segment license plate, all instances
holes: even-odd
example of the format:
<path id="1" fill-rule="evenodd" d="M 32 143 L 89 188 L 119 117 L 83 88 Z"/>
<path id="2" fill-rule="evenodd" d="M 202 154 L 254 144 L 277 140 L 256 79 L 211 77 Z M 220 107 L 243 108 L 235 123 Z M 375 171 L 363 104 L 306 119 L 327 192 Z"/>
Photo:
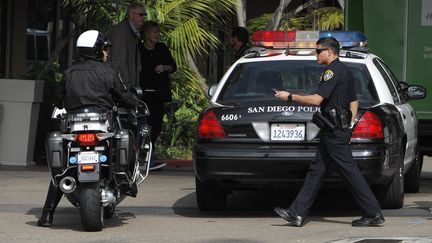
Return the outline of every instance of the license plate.
<path id="1" fill-rule="evenodd" d="M 305 125 L 303 124 L 282 124 L 274 123 L 276 124 L 271 124 L 271 140 L 276 141 L 303 141 L 305 138 Z"/>
<path id="2" fill-rule="evenodd" d="M 86 151 L 78 153 L 78 163 L 81 164 L 97 163 L 99 162 L 98 153 L 93 151 Z"/>

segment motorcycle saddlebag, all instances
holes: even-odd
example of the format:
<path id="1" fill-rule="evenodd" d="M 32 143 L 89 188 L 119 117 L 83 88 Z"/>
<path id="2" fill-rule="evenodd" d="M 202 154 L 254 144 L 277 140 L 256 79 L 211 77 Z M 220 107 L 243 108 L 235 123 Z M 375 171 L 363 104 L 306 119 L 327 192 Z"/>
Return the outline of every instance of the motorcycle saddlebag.
<path id="1" fill-rule="evenodd" d="M 63 142 L 60 131 L 56 131 L 48 134 L 46 139 L 46 143 L 45 145 L 46 149 L 47 163 L 52 174 L 56 174 L 60 173 L 65 166 L 64 154 L 63 147 Z"/>
<path id="2" fill-rule="evenodd" d="M 128 129 L 121 129 L 116 132 L 115 138 L 116 148 L 117 152 L 116 153 L 116 165 L 115 167 L 117 172 L 122 171 L 130 171 L 132 167 L 132 163 L 134 160 L 134 139 L 133 135 L 131 135 Z"/>

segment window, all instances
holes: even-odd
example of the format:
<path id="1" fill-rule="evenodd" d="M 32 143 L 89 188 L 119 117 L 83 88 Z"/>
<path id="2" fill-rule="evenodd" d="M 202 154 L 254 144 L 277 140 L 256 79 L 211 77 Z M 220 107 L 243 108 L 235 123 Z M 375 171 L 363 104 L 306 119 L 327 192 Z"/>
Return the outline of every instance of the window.
<path id="1" fill-rule="evenodd" d="M 249 62 L 240 64 L 236 67 L 228 78 L 218 98 L 218 102 L 229 101 L 254 100 L 267 100 L 274 99 L 274 94 L 273 89 L 284 90 L 298 94 L 311 94 L 315 92 L 318 86 L 322 72 L 326 69 L 324 65 L 318 65 L 315 61 L 309 60 L 291 61 L 287 60 L 283 61 Z M 369 73 L 365 65 L 354 63 L 347 63 L 347 66 L 352 70 L 355 79 L 357 95 L 360 102 L 377 102 L 377 94 Z"/>
<path id="2" fill-rule="evenodd" d="M 388 69 L 382 61 L 376 58 L 373 61 L 373 62 L 381 74 L 385 81 L 387 85 L 392 96 L 393 100 L 395 104 L 399 104 L 400 103 L 400 99 L 396 88 L 397 86 L 397 80 L 394 76 L 392 72 Z"/>
<path id="3" fill-rule="evenodd" d="M 50 56 L 52 51 L 53 29 L 53 24 L 55 20 L 55 13 L 56 1 L 44 0 L 28 0 L 28 11 L 27 34 L 27 60 L 36 61 L 41 61 L 48 60 Z"/>

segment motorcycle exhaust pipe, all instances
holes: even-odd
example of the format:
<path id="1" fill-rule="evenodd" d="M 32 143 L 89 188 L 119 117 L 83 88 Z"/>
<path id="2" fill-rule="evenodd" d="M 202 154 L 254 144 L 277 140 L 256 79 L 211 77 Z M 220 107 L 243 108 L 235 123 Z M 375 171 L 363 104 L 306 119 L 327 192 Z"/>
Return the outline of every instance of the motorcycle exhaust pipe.
<path id="1" fill-rule="evenodd" d="M 76 182 L 74 178 L 69 176 L 67 176 L 61 179 L 59 186 L 62 192 L 66 194 L 71 193 L 76 189 Z"/>

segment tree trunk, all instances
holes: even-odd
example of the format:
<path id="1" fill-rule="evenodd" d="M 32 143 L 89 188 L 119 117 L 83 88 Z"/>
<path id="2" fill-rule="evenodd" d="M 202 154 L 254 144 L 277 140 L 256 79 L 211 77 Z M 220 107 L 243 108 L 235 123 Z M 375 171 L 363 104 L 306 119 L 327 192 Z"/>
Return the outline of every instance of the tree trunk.
<path id="1" fill-rule="evenodd" d="M 277 30 L 279 26 L 281 18 L 283 11 L 288 5 L 292 0 L 280 0 L 280 3 L 278 7 L 273 14 L 271 21 L 268 23 L 266 29 L 269 30 Z"/>
<path id="2" fill-rule="evenodd" d="M 237 4 L 236 9 L 237 18 L 238 26 L 246 27 L 246 4 L 245 0 L 237 0 Z"/>
<path id="3" fill-rule="evenodd" d="M 195 63 L 195 62 L 189 52 L 188 55 L 188 59 L 189 67 L 195 72 L 197 76 L 199 81 L 202 88 L 207 91 L 208 90 L 208 86 L 205 81 L 206 81 L 200 73 Z"/>
<path id="4" fill-rule="evenodd" d="M 346 0 L 338 0 L 338 2 L 342 10 L 344 11 L 345 1 Z"/>

